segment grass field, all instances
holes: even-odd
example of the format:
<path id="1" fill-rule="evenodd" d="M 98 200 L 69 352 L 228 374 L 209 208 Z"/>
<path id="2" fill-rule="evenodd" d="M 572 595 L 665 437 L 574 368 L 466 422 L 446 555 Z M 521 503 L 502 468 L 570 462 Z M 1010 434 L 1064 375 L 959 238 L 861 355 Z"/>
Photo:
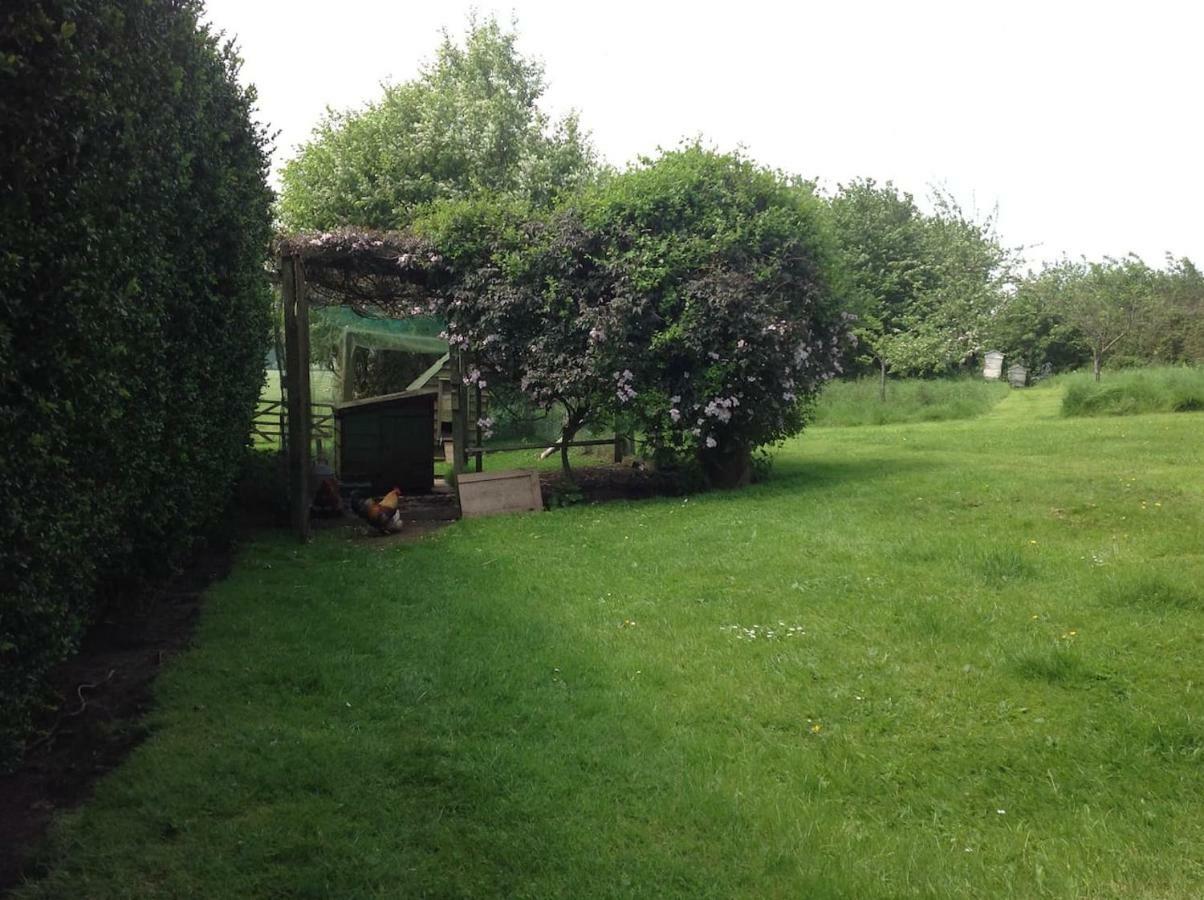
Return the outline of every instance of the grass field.
<path id="1" fill-rule="evenodd" d="M 1104 372 L 1100 382 L 1095 382 L 1087 371 L 1061 377 L 1059 386 L 1063 391 L 1062 414 L 1072 416 L 1129 415 L 1159 412 L 1204 412 L 1204 368 L 1166 367 L 1145 368 Z"/>
<path id="2" fill-rule="evenodd" d="M 46 858 L 53 874 L 18 897 L 963 897 L 1198 898 L 1204 870 L 1204 415 L 1062 419 L 1059 390 L 1015 391 L 980 419 L 871 429 L 816 429 L 783 449 L 771 481 L 740 493 L 569 509 L 518 518 L 465 521 L 415 545 L 327 532 L 306 548 L 267 533 L 246 547 L 234 575 L 211 591 L 195 647 L 162 676 L 152 738 L 98 788 L 93 803 L 62 821 Z"/>
<path id="3" fill-rule="evenodd" d="M 819 426 L 852 426 L 959 420 L 973 418 L 987 412 L 1008 395 L 1009 388 L 1005 383 L 985 381 L 975 377 L 963 378 L 887 380 L 887 402 L 880 402 L 879 383 L 876 378 L 832 382 L 825 389 L 816 405 L 814 421 Z"/>
<path id="4" fill-rule="evenodd" d="M 311 368 L 311 398 L 314 403 L 330 403 L 334 401 L 337 382 L 333 372 L 318 368 Z M 261 400 L 278 402 L 281 398 L 280 373 L 272 368 L 265 371 L 265 381 L 261 394 Z"/>

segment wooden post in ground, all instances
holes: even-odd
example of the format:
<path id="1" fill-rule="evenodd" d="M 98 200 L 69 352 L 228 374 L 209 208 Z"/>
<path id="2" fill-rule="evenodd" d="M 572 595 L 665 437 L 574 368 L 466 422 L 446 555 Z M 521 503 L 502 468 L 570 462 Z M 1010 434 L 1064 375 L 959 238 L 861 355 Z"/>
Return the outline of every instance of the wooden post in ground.
<path id="1" fill-rule="evenodd" d="M 481 388 L 478 384 L 474 386 L 475 394 L 476 411 L 477 421 L 475 429 L 475 446 L 481 447 L 483 443 L 483 431 L 480 422 L 484 415 L 482 403 L 482 392 Z M 475 455 L 475 471 L 480 474 L 483 470 L 483 453 L 479 451 Z"/>
<path id="2" fill-rule="evenodd" d="M 452 477 L 457 477 L 466 469 L 468 438 L 468 391 L 463 382 L 463 362 L 461 352 L 453 349 L 451 357 L 451 387 L 453 391 L 452 428 L 453 448 Z"/>
<path id="3" fill-rule="evenodd" d="M 280 258 L 285 328 L 286 366 L 288 417 L 288 459 L 291 524 L 299 539 L 304 542 L 309 539 L 310 475 L 310 412 L 311 402 L 309 376 L 309 322 L 303 263 L 299 257 L 289 256 Z"/>

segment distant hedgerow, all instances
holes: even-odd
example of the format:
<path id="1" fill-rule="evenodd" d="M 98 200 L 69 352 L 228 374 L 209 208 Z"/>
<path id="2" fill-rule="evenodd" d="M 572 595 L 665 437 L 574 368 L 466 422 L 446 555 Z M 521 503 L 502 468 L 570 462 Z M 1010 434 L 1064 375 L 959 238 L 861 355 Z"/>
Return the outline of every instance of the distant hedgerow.
<path id="1" fill-rule="evenodd" d="M 270 315 L 264 264 L 271 228 L 266 134 L 253 120 L 254 93 L 237 85 L 234 49 L 201 25 L 198 0 L 29 0 L 0 9 L 0 296 L 0 711 L 0 768 L 16 760 L 45 671 L 71 651 L 102 590 L 161 573 L 186 551 L 195 535 L 214 522 L 228 500 L 260 387 Z"/>

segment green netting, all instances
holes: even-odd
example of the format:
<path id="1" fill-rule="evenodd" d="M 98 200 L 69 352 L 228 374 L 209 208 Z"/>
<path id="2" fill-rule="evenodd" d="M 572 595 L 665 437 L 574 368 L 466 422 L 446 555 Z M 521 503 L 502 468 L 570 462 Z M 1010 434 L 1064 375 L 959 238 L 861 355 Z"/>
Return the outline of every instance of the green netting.
<path id="1" fill-rule="evenodd" d="M 320 319 L 325 326 L 340 330 L 345 336 L 350 336 L 354 345 L 372 349 L 441 355 L 449 350 L 446 341 L 437 336 L 446 327 L 441 319 L 426 316 L 401 319 L 379 318 L 362 316 L 347 308 L 337 307 L 318 310 L 314 310 L 315 317 Z"/>

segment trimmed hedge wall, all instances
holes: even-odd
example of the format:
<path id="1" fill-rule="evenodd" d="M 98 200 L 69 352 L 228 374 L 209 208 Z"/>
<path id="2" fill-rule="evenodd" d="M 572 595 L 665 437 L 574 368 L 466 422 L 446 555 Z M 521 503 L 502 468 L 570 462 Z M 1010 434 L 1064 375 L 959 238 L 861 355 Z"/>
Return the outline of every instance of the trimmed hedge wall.
<path id="1" fill-rule="evenodd" d="M 102 597 L 167 572 L 225 509 L 249 433 L 270 325 L 270 300 L 264 265 L 272 230 L 266 134 L 253 120 L 254 94 L 237 85 L 234 50 L 199 24 L 201 4 L 192 0 L 13 0 L 0 6 L 0 432 L 0 769 L 17 761 L 46 670 L 69 654 Z"/>

